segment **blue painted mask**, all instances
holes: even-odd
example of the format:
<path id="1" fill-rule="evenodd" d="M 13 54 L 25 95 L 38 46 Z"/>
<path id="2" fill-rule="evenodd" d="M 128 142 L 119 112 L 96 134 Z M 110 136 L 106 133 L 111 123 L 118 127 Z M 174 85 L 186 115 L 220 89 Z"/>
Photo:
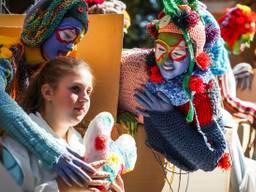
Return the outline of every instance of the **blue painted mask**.
<path id="1" fill-rule="evenodd" d="M 76 43 L 78 43 L 82 36 L 83 32 L 83 26 L 81 22 L 72 17 L 66 17 L 56 29 L 50 38 L 47 39 L 44 43 L 42 47 L 43 55 L 49 59 L 53 59 L 57 57 L 58 56 L 64 56 L 68 55 L 68 53 L 74 49 Z"/>
<path id="2" fill-rule="evenodd" d="M 165 80 L 167 80 L 172 79 L 186 72 L 189 65 L 189 60 L 188 53 L 185 41 L 182 36 L 182 35 L 171 33 L 160 33 L 158 38 L 155 43 L 155 58 L 161 74 Z"/>

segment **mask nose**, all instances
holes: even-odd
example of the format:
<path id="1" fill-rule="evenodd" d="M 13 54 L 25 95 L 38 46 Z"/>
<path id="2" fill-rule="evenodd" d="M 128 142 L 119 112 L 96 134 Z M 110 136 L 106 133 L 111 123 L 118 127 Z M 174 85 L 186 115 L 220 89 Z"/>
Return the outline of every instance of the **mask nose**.
<path id="1" fill-rule="evenodd" d="M 169 66 L 173 66 L 173 61 L 169 59 L 165 61 L 164 64 L 164 65 Z"/>
<path id="2" fill-rule="evenodd" d="M 74 44 L 73 43 L 69 43 L 67 46 L 67 48 L 70 52 L 71 51 L 74 49 Z"/>

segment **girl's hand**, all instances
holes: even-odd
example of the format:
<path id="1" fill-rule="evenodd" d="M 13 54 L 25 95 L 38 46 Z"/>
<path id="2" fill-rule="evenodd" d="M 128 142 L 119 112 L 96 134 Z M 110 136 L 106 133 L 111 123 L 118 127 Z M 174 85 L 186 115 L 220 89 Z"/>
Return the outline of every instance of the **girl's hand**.
<path id="1" fill-rule="evenodd" d="M 135 99 L 144 109 L 137 108 L 137 111 L 140 115 L 141 114 L 146 117 L 149 117 L 149 113 L 146 111 L 165 112 L 173 110 L 173 106 L 168 98 L 162 92 L 158 92 L 156 95 L 152 94 L 145 86 L 145 88 L 137 90 L 134 95 Z"/>

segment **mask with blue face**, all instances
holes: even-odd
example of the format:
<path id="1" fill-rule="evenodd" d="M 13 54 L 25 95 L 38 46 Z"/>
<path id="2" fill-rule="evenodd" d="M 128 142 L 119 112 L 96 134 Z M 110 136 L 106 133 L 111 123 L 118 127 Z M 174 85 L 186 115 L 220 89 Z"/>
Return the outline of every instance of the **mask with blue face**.
<path id="1" fill-rule="evenodd" d="M 58 56 L 64 56 L 68 55 L 69 52 L 73 50 L 76 44 L 77 43 L 78 43 L 82 36 L 83 32 L 83 26 L 81 22 L 76 19 L 72 17 L 67 17 L 63 19 L 63 20 L 50 37 L 46 40 L 42 46 L 42 51 L 45 57 L 50 60 L 55 58 Z"/>
<path id="2" fill-rule="evenodd" d="M 158 38 L 155 42 L 155 58 L 161 74 L 165 80 L 169 80 L 174 78 L 186 72 L 188 68 L 189 64 L 189 58 L 185 40 L 183 39 L 182 35 L 171 33 L 160 33 Z"/>

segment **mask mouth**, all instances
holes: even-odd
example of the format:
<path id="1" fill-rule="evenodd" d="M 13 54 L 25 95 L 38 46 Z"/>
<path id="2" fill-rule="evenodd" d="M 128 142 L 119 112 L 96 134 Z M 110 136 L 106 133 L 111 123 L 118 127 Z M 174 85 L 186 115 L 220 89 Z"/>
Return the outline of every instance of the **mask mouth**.
<path id="1" fill-rule="evenodd" d="M 175 70 L 175 68 L 172 64 L 171 62 L 164 62 L 164 64 L 162 64 L 162 68 L 165 70 L 170 72 Z"/>

